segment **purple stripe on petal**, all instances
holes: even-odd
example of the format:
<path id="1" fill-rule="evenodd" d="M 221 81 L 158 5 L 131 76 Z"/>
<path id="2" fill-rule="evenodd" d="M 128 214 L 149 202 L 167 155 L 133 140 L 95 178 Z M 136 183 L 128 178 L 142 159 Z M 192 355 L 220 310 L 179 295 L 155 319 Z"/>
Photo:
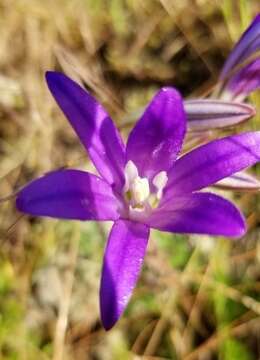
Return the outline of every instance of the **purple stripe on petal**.
<path id="1" fill-rule="evenodd" d="M 188 127 L 190 130 L 197 131 L 207 130 L 219 128 L 224 128 L 236 125 L 245 121 L 249 119 L 255 115 L 255 109 L 251 106 L 247 104 L 243 103 L 231 102 L 214 99 L 200 99 L 198 100 L 189 100 L 184 103 L 186 113 L 188 122 Z"/>
<path id="2" fill-rule="evenodd" d="M 55 72 L 47 72 L 46 77 L 47 83 L 50 90 L 56 101 L 70 122 L 88 152 L 90 157 L 98 170 L 105 180 L 111 184 L 115 184 L 119 189 L 124 183 L 124 178 L 123 174 L 125 163 L 125 151 L 123 143 L 120 136 L 111 119 L 102 106 L 85 90 L 76 83 L 63 74 Z"/>
<path id="3" fill-rule="evenodd" d="M 192 193 L 194 194 L 184 195 L 180 197 L 176 197 L 159 208 L 152 214 L 149 220 L 149 225 L 154 228 L 164 231 L 180 233 L 206 234 L 215 235 L 220 235 L 232 237 L 238 237 L 243 235 L 246 230 L 245 220 L 239 210 L 229 201 L 217 195 L 209 193 Z"/>
<path id="4" fill-rule="evenodd" d="M 254 176 L 243 171 L 244 172 L 239 172 L 223 179 L 214 184 L 215 187 L 236 191 L 260 191 L 260 181 L 255 177 Z"/>
<path id="5" fill-rule="evenodd" d="M 220 76 L 221 80 L 225 79 L 234 68 L 255 52 L 260 49 L 260 14 L 258 14 L 247 29 L 242 35 L 241 37 L 234 47 L 225 63 Z"/>
<path id="6" fill-rule="evenodd" d="M 260 131 L 245 133 L 216 140 L 197 148 L 177 160 L 168 174 L 168 183 L 164 193 L 164 199 L 172 198 L 175 194 L 185 193 L 195 191 L 211 185 L 224 178 L 255 164 L 260 161 Z"/>
<path id="7" fill-rule="evenodd" d="M 44 176 L 33 181 L 24 187 L 18 194 L 16 202 L 17 209 L 23 212 L 32 215 L 67 219 L 88 220 L 115 220 L 119 217 L 117 210 L 118 205 L 114 197 L 110 186 L 105 181 L 98 177 L 89 173 L 77 170 L 61 170 L 49 173 Z"/>
<path id="8" fill-rule="evenodd" d="M 252 92 L 259 88 L 260 88 L 260 57 L 244 67 L 233 76 L 229 80 L 225 86 L 224 90 L 224 94 L 229 91 L 231 99 L 238 101 L 243 101 L 245 97 L 246 97 Z"/>
<path id="9" fill-rule="evenodd" d="M 127 145 L 127 159 L 133 161 L 137 167 L 140 175 L 144 177 L 152 178 L 156 174 L 161 171 L 167 171 L 172 165 L 181 148 L 183 139 L 185 134 L 185 116 L 182 99 L 179 93 L 174 88 L 164 88 L 156 94 L 140 119 L 130 133 Z"/>
<path id="10" fill-rule="evenodd" d="M 102 273 L 100 293 L 100 299 L 101 317 L 104 328 L 108 330 L 115 324 L 123 312 L 128 302 L 136 283 L 142 266 L 143 260 L 146 250 L 149 234 L 149 228 L 142 224 L 129 221 L 119 220 L 114 224 L 110 234 L 105 253 Z"/>

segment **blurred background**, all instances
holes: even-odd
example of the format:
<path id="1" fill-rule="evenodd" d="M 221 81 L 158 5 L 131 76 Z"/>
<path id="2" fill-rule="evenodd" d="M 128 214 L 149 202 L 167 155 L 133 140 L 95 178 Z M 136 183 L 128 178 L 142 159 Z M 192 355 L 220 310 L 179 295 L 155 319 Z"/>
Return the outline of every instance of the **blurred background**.
<path id="1" fill-rule="evenodd" d="M 140 280 L 124 316 L 111 331 L 105 333 L 100 322 L 98 304 L 99 281 L 104 247 L 110 225 L 87 222 L 61 221 L 24 216 L 16 211 L 14 197 L 0 203 L 0 360 L 61 360 L 176 359 L 193 360 L 198 359 L 251 360 L 260 358 L 260 270 L 259 218 L 260 210 L 259 193 L 221 192 L 225 197 L 234 199 L 246 215 L 249 230 L 246 236 L 238 241 L 202 236 L 184 236 L 153 232 Z M 95 0 L 0 0 L 0 198 L 8 197 L 27 182 L 51 170 L 66 166 L 91 170 L 88 159 L 76 136 L 49 93 L 44 78 L 45 70 L 56 70 L 64 72 L 88 88 L 108 110 L 126 137 L 144 107 L 158 88 L 166 84 L 177 87 L 186 98 L 203 97 L 212 90 L 217 81 L 220 70 L 234 43 L 259 10 L 259 2 L 254 0 Z M 259 129 L 260 120 L 256 117 L 241 127 L 232 129 L 232 133 L 247 129 Z M 249 101 L 259 107 L 259 94 L 254 94 Z M 218 131 L 207 135 L 212 138 L 219 137 L 225 133 Z"/>

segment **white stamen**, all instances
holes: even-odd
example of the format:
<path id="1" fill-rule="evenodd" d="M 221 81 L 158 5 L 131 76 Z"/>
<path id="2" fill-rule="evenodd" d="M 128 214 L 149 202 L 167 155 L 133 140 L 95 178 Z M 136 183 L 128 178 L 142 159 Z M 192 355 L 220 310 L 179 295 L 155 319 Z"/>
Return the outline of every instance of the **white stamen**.
<path id="1" fill-rule="evenodd" d="M 164 188 L 167 183 L 168 179 L 167 173 L 164 171 L 162 171 L 159 173 L 154 177 L 152 182 L 153 184 L 157 189 L 157 193 L 156 195 L 158 200 L 161 199 L 162 193 Z"/>

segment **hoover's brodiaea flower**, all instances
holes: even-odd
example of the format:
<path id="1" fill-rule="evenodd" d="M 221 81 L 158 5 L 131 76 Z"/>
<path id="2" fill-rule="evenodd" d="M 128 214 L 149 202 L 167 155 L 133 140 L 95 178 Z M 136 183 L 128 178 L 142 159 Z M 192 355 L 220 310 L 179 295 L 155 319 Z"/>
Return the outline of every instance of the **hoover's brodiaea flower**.
<path id="1" fill-rule="evenodd" d="M 245 60 L 249 58 L 260 50 L 260 14 L 258 14 L 244 32 L 240 38 L 235 45 L 233 49 L 225 63 L 221 73 L 220 78 L 223 80 L 228 77 L 229 77 L 236 67 L 242 64 Z"/>
<path id="2" fill-rule="evenodd" d="M 185 108 L 188 122 L 188 126 L 190 130 L 200 131 L 233 126 L 237 125 L 249 119 L 255 115 L 255 111 L 253 107 L 243 102 L 247 96 L 260 87 L 260 14 L 258 14 L 239 39 L 232 50 L 224 65 L 220 75 L 220 83 L 219 94 L 214 98 L 200 99 L 196 99 L 185 101 Z"/>
<path id="3" fill-rule="evenodd" d="M 260 132 L 250 132 L 217 140 L 202 146 L 178 158 L 185 133 L 186 124 L 182 98 L 174 88 L 164 88 L 157 93 L 131 132 L 125 145 L 106 111 L 90 94 L 63 74 L 48 71 L 46 78 L 50 91 L 75 130 L 100 175 L 100 177 L 83 171 L 66 169 L 53 172 L 31 182 L 20 191 L 17 197 L 17 209 L 28 214 L 68 219 L 91 220 L 110 220 L 114 221 L 105 251 L 100 290 L 101 319 L 106 330 L 114 325 L 124 310 L 135 286 L 143 261 L 148 241 L 150 228 L 173 232 L 207 234 L 237 237 L 245 234 L 245 222 L 243 216 L 233 204 L 221 197 L 208 192 L 197 191 L 260 161 Z"/>

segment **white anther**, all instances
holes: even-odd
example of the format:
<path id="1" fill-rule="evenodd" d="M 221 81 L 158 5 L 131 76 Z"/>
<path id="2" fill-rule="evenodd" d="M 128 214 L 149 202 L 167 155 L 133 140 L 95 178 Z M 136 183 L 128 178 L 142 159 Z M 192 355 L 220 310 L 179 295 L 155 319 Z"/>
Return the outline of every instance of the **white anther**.
<path id="1" fill-rule="evenodd" d="M 162 171 L 159 173 L 154 177 L 152 182 L 155 187 L 156 187 L 157 191 L 157 192 L 156 196 L 158 200 L 161 199 L 162 194 L 163 190 L 167 183 L 168 179 L 167 173 L 164 171 Z"/>
<path id="2" fill-rule="evenodd" d="M 130 189 L 132 182 L 133 184 L 134 179 L 138 177 L 138 170 L 134 163 L 130 160 L 126 164 L 124 173 L 125 175 L 125 182 L 124 191 L 128 191 Z"/>

